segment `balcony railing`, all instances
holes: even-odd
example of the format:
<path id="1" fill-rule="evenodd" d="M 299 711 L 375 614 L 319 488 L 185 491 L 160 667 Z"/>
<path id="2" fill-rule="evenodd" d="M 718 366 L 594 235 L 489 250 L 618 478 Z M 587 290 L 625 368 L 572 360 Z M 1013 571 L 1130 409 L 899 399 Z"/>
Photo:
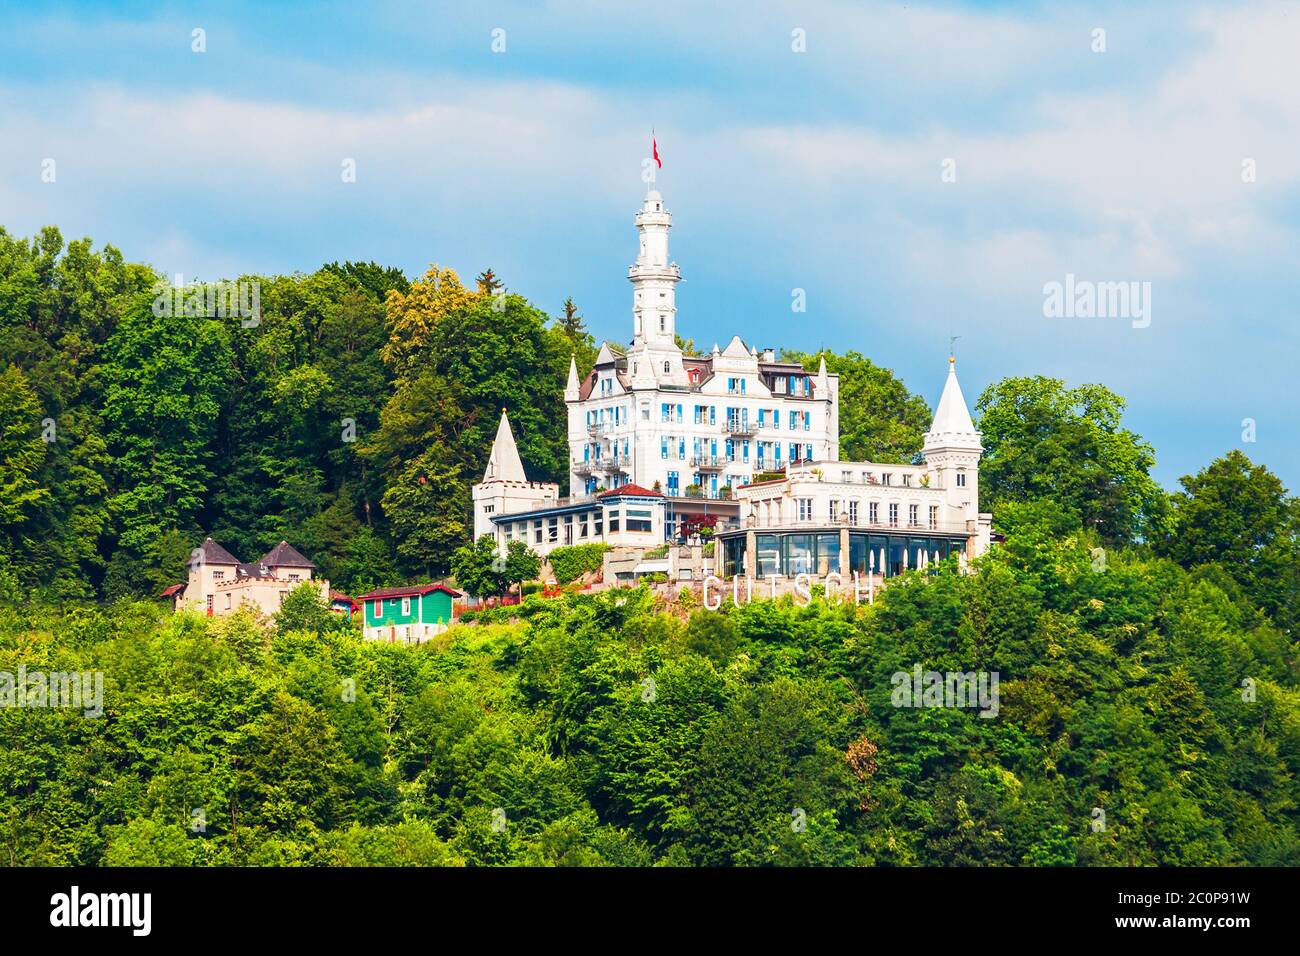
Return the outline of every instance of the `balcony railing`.
<path id="1" fill-rule="evenodd" d="M 752 423 L 743 419 L 729 419 L 727 423 L 727 432 L 735 436 L 744 437 L 752 437 L 758 432 L 758 427 L 756 423 Z"/>
<path id="2" fill-rule="evenodd" d="M 727 461 L 724 457 L 715 455 L 693 455 L 690 460 L 692 467 L 702 470 L 710 471 L 715 470 L 721 470 L 726 467 Z"/>
<path id="3" fill-rule="evenodd" d="M 825 517 L 805 519 L 793 519 L 779 518 L 769 521 L 763 517 L 741 517 L 741 526 L 762 533 L 767 531 L 817 529 L 828 530 L 846 527 L 853 532 L 876 531 L 921 537 L 934 533 L 967 535 L 976 533 L 975 522 L 948 522 L 938 521 L 932 524 L 926 521 L 911 524 L 901 520 L 897 522 L 864 520 L 843 522 Z"/>

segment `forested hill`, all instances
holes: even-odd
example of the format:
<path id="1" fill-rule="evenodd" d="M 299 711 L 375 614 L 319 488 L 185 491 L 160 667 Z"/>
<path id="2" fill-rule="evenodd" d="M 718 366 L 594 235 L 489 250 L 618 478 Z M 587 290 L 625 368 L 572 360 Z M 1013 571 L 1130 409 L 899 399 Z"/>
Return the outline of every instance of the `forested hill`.
<path id="1" fill-rule="evenodd" d="M 967 576 L 950 566 L 894 583 L 874 607 L 763 601 L 714 611 L 658 607 L 646 587 L 524 601 L 517 622 L 478 620 L 417 647 L 366 641 L 299 591 L 269 633 L 247 610 L 219 619 L 164 612 L 155 601 L 71 609 L 0 607 L 0 671 L 71 670 L 103 673 L 103 716 L 50 708 L 0 707 L 0 857 L 8 864 L 877 865 L 1300 864 L 1300 702 L 1292 647 L 1227 574 L 1212 566 L 1193 571 L 1121 548 L 1098 570 L 1088 535 L 1062 532 L 1052 508 L 1016 506 L 1006 541 Z M 964 708 L 895 706 L 894 675 L 923 669 L 998 672 L 1001 681 L 996 715 Z"/>
<path id="2" fill-rule="evenodd" d="M 595 359 L 595 343 L 571 299 L 554 318 L 507 289 L 488 269 L 467 289 L 453 271 L 434 266 L 416 282 L 375 263 L 328 264 L 311 275 L 241 277 L 225 286 L 240 314 L 215 315 L 219 297 L 169 293 L 157 272 L 83 240 L 65 244 L 55 228 L 27 241 L 0 230 L 0 600 L 91 600 L 154 595 L 181 576 L 191 548 L 208 533 L 248 561 L 283 538 L 311 557 L 339 588 L 355 591 L 443 574 L 470 535 L 470 487 L 482 474 L 501 407 L 508 408 L 524 464 L 535 479 L 564 481 L 567 472 L 562 393 L 571 354 L 585 373 Z M 986 451 L 981 465 L 980 502 L 1000 527 L 1014 505 L 1049 501 L 1065 527 L 1085 527 L 1106 547 L 1144 543 L 1188 569 L 1207 563 L 1223 568 L 1280 627 L 1294 635 L 1300 604 L 1300 505 L 1269 470 L 1234 450 L 1183 481 L 1183 491 L 1170 496 L 1150 478 L 1156 449 L 1123 426 L 1124 400 L 1102 386 L 1035 377 L 1005 379 L 986 388 L 975 408 Z M 782 355 L 815 370 L 821 356 L 840 377 L 842 458 L 907 462 L 918 452 L 931 412 L 895 375 L 859 354 L 786 352 Z"/>
<path id="3" fill-rule="evenodd" d="M 467 289 L 453 271 L 434 267 L 416 283 L 379 264 L 329 264 L 311 275 L 239 277 L 232 303 L 258 307 L 255 319 L 215 314 L 217 301 L 186 291 L 156 307 L 162 275 L 84 240 L 65 245 L 56 229 L 28 241 L 0 232 L 0 437 L 0 597 L 33 594 L 53 600 L 151 595 L 176 580 L 195 543 L 209 533 L 243 560 L 252 560 L 283 538 L 311 557 L 337 586 L 352 591 L 446 573 L 451 553 L 470 538 L 470 485 L 481 478 L 502 407 L 508 408 L 522 457 L 532 478 L 567 480 L 563 390 L 571 354 L 584 374 L 595 360 L 596 346 L 572 300 L 554 318 L 507 289 L 488 269 Z M 852 355 L 827 357 L 853 391 L 843 416 L 846 453 L 906 461 L 918 448 L 930 411 L 889 372 Z"/>
<path id="4" fill-rule="evenodd" d="M 416 283 L 378 264 L 331 264 L 310 275 L 257 277 L 258 319 L 158 310 L 154 271 L 48 230 L 31 242 L 0 233 L 0 674 L 80 670 L 103 678 L 103 713 L 94 718 L 56 707 L 0 706 L 0 853 L 5 863 L 1154 864 L 1300 864 L 1300 673 L 1295 642 L 1300 601 L 1300 504 L 1268 469 L 1233 449 L 1166 494 L 1150 477 L 1156 449 L 1123 425 L 1124 401 L 1102 386 L 1034 377 L 997 381 L 975 403 L 985 446 L 980 500 L 1006 538 L 966 576 L 947 566 L 894 581 L 874 607 L 761 601 L 716 612 L 693 608 L 690 592 L 667 607 L 642 588 L 526 601 L 413 648 L 370 642 L 297 591 L 271 627 L 244 611 L 217 620 L 169 612 L 147 597 L 177 578 L 195 540 L 207 532 L 246 559 L 287 538 L 344 588 L 359 589 L 441 573 L 468 536 L 469 485 L 480 476 L 501 406 L 508 407 L 525 464 L 537 479 L 563 478 L 562 390 L 570 354 L 588 369 L 595 346 L 572 302 L 554 319 L 484 273 L 472 289 L 436 266 Z M 841 454 L 883 461 L 911 458 L 930 411 L 888 371 L 853 353 L 825 357 L 841 378 Z M 917 669 L 1000 674 L 997 719 L 964 708 L 894 706 L 893 676 Z M 812 369 L 819 356 L 786 352 Z"/>

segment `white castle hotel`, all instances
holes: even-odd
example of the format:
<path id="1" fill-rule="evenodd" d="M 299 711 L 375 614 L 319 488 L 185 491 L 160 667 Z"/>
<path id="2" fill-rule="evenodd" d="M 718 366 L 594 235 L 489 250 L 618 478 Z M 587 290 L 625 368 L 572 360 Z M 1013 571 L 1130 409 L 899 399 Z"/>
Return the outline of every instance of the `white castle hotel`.
<path id="1" fill-rule="evenodd" d="M 716 515 L 719 544 L 716 568 L 723 576 L 791 577 L 801 574 L 891 574 L 957 553 L 970 558 L 988 549 L 992 516 L 978 513 L 978 465 L 982 447 L 958 383 L 952 358 L 936 414 L 923 446 L 924 464 L 894 465 L 839 461 L 838 376 L 827 373 L 824 359 L 815 375 L 733 338 L 725 348 L 702 357 L 686 356 L 676 343 L 675 288 L 681 273 L 667 253 L 671 218 L 658 191 L 650 191 L 636 217 L 640 253 L 628 273 L 633 286 L 633 340 L 626 350 L 603 344 L 591 373 L 581 381 L 572 360 L 565 393 L 570 451 L 569 497 L 560 497 L 558 484 L 528 481 L 504 410 L 483 481 L 473 487 L 475 537 L 492 534 L 503 550 L 511 540 L 523 540 L 543 557 L 555 547 L 599 541 L 617 548 L 648 548 L 674 538 L 687 515 Z"/>

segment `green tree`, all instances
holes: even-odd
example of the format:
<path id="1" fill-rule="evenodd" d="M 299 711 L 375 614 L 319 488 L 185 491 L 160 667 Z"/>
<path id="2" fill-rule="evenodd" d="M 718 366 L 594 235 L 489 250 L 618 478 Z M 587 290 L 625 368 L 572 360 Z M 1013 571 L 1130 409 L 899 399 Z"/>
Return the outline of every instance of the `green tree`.
<path id="1" fill-rule="evenodd" d="M 1187 568 L 1213 563 L 1221 566 L 1242 586 L 1257 605 L 1275 617 L 1279 624 L 1293 633 L 1300 619 L 1300 501 L 1289 495 L 1279 479 L 1267 467 L 1256 465 L 1242 452 L 1235 449 L 1195 474 L 1181 478 L 1182 491 L 1172 496 L 1172 531 L 1155 542 L 1156 550 Z"/>
<path id="2" fill-rule="evenodd" d="M 1085 385 L 1069 390 L 1061 380 L 1041 377 L 1008 378 L 985 389 L 976 405 L 985 451 L 980 467 L 980 509 L 996 513 L 1003 503 L 1048 498 L 1078 515 L 1087 527 L 1094 528 L 1106 543 L 1130 542 L 1159 534 L 1167 515 L 1165 495 L 1149 473 L 1155 462 L 1153 447 L 1121 425 L 1125 401 L 1101 385 Z"/>
<path id="3" fill-rule="evenodd" d="M 504 591 L 507 582 L 505 561 L 500 557 L 495 540 L 492 536 L 485 534 L 472 543 L 458 548 L 452 555 L 450 566 L 458 586 L 472 594 L 479 597 L 498 594 Z"/>

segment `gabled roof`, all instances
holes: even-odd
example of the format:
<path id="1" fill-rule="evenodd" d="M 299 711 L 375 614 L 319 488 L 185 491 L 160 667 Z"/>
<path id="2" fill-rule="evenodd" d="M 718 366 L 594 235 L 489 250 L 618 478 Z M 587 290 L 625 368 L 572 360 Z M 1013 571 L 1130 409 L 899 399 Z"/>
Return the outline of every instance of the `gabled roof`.
<path id="1" fill-rule="evenodd" d="M 726 357 L 745 359 L 753 357 L 739 336 L 735 335 L 721 354 Z"/>
<path id="2" fill-rule="evenodd" d="M 160 597 L 164 598 L 173 596 L 184 589 L 186 585 L 182 583 L 180 584 L 172 584 L 161 592 Z"/>
<path id="3" fill-rule="evenodd" d="M 203 563 L 236 566 L 242 563 L 222 546 L 214 541 L 211 537 L 207 537 L 198 550 Z"/>
<path id="4" fill-rule="evenodd" d="M 484 476 L 484 482 L 496 480 L 523 482 L 527 480 L 505 409 L 503 408 L 498 430 L 491 450 Z"/>
<path id="5" fill-rule="evenodd" d="M 619 487 L 608 489 L 597 494 L 597 498 L 604 498 L 624 496 L 663 497 L 661 492 L 648 489 L 638 485 L 630 483 Z"/>
<path id="6" fill-rule="evenodd" d="M 385 588 L 377 589 L 360 595 L 355 599 L 359 601 L 412 596 L 420 596 L 435 591 L 441 591 L 455 598 L 462 597 L 461 593 L 443 584 L 428 584 Z"/>
<path id="7" fill-rule="evenodd" d="M 261 558 L 259 563 L 271 567 L 295 567 L 312 569 L 316 566 L 299 552 L 285 541 L 282 541 L 269 551 Z"/>

